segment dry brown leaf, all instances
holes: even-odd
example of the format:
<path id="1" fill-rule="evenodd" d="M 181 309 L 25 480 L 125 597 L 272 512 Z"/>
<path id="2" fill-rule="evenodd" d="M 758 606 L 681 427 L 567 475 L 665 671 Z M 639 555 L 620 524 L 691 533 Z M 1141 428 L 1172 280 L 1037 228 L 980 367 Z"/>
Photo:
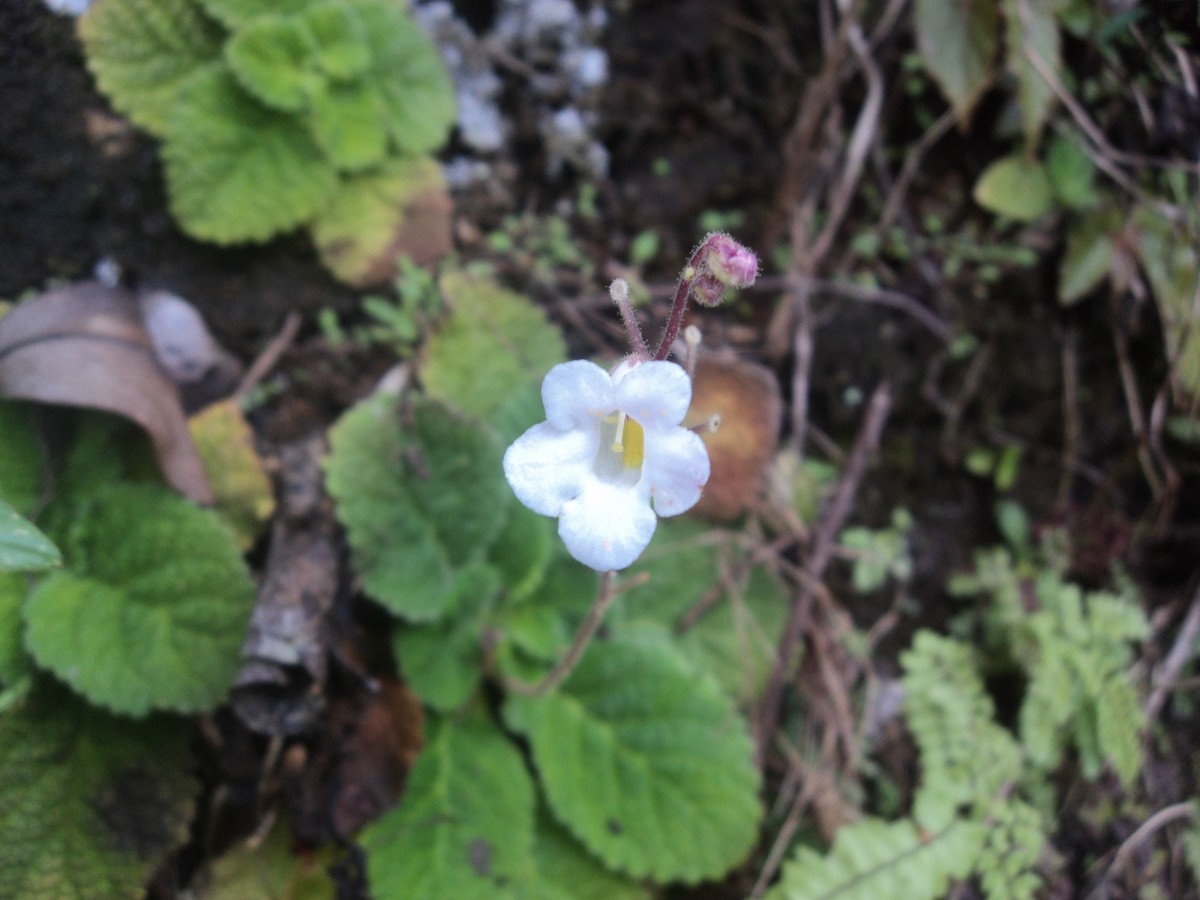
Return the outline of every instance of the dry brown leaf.
<path id="1" fill-rule="evenodd" d="M 181 407 L 177 389 L 161 367 L 141 321 L 136 301 L 128 292 L 93 282 L 85 282 L 37 296 L 16 306 L 0 320 L 0 397 L 102 410 L 133 420 L 149 434 L 166 481 L 176 490 L 200 504 L 212 503 L 212 492 Z"/>
<path id="2" fill-rule="evenodd" d="M 699 361 L 695 372 L 692 403 L 684 423 L 688 427 L 699 426 L 715 414 L 721 417 L 720 428 L 714 433 L 702 433 L 711 461 L 711 475 L 702 497 L 694 510 L 697 514 L 719 521 L 730 521 L 745 512 L 758 498 L 766 471 L 778 443 L 782 400 L 772 371 L 754 363 L 724 356 L 704 356 Z"/>

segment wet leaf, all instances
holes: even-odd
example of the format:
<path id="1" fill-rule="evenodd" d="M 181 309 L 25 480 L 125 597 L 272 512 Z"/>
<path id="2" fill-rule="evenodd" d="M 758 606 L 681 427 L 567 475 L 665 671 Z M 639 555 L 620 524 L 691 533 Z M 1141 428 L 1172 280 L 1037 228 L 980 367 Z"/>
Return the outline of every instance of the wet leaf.
<path id="1" fill-rule="evenodd" d="M 439 165 L 430 158 L 390 160 L 372 172 L 344 178 L 336 195 L 316 216 L 311 225 L 312 236 L 324 265 L 340 279 L 355 286 L 366 286 L 384 283 L 395 277 L 398 258 L 404 256 L 420 264 L 430 264 L 442 258 L 451 249 L 450 218 L 452 207 Z"/>
<path id="2" fill-rule="evenodd" d="M 139 723 L 106 715 L 46 681 L 19 705 L 0 716 L 0 897 L 52 897 L 64 900 L 140 896 L 149 877 L 171 851 L 186 840 L 197 786 L 190 772 L 189 743 L 191 728 L 187 721 L 159 715 Z"/>
<path id="3" fill-rule="evenodd" d="M 254 444 L 253 434 L 237 401 L 230 399 L 209 406 L 190 420 L 189 427 L 212 484 L 214 508 L 220 518 L 229 526 L 242 550 L 248 550 L 258 538 L 274 510 L 274 497 L 271 484 Z"/>
<path id="4" fill-rule="evenodd" d="M 0 397 L 98 409 L 132 419 L 149 434 L 165 478 L 172 487 L 199 503 L 211 502 L 212 494 L 204 468 L 187 426 L 176 389 L 157 361 L 150 341 L 142 326 L 134 299 L 125 292 L 95 283 L 84 283 L 38 296 L 18 306 L 0 320 Z"/>

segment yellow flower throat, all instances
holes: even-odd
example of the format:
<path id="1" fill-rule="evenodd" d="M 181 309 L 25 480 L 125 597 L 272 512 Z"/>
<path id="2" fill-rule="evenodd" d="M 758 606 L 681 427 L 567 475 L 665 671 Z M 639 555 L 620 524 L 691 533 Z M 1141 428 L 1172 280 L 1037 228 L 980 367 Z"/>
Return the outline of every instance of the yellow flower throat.
<path id="1" fill-rule="evenodd" d="M 623 465 L 626 469 L 641 470 L 644 458 L 644 430 L 638 423 L 622 412 L 605 418 L 606 423 L 615 422 L 615 429 L 611 449 L 614 454 L 619 454 Z"/>

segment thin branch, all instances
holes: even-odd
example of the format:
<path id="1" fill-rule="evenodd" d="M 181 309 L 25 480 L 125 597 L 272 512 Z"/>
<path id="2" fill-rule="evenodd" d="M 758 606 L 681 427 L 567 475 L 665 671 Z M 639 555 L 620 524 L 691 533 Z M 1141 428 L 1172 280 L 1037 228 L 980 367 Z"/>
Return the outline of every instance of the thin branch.
<path id="1" fill-rule="evenodd" d="M 1197 637 L 1200 636 L 1200 586 L 1198 586 L 1193 596 L 1188 610 L 1175 641 L 1165 660 L 1155 671 L 1153 679 L 1154 685 L 1145 706 L 1145 715 L 1148 720 L 1153 720 L 1159 715 L 1165 703 L 1168 693 L 1176 687 L 1181 670 L 1195 654 Z"/>
<path id="2" fill-rule="evenodd" d="M 878 386 L 872 396 L 849 459 L 828 512 L 816 526 L 812 554 L 804 569 L 812 581 L 820 581 L 834 554 L 837 539 L 848 517 L 869 461 L 878 446 L 891 406 L 891 387 L 885 382 Z M 796 650 L 810 616 L 815 592 L 806 586 L 802 586 L 793 604 L 758 710 L 756 744 L 760 761 L 765 752 L 766 745 L 778 725 L 784 684 Z"/>

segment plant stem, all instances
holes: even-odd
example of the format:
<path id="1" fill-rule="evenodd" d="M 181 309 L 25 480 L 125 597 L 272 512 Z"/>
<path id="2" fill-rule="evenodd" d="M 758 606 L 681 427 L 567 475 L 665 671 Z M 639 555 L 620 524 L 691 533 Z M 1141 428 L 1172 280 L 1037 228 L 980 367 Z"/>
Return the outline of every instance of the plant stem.
<path id="1" fill-rule="evenodd" d="M 697 267 L 708 249 L 712 235 L 696 248 L 689 259 L 681 275 L 674 299 L 672 309 L 661 338 L 653 357 L 657 362 L 666 359 L 682 325 L 692 284 L 697 272 Z"/>
<path id="2" fill-rule="evenodd" d="M 630 580 L 617 589 L 613 585 L 614 571 L 609 571 L 601 574 L 601 581 L 597 597 L 586 618 L 579 628 L 569 649 L 549 673 L 540 681 L 533 684 L 510 678 L 503 679 L 503 685 L 509 691 L 526 696 L 539 696 L 555 689 L 572 673 L 612 604 L 623 591 L 646 581 L 646 574 Z"/>

